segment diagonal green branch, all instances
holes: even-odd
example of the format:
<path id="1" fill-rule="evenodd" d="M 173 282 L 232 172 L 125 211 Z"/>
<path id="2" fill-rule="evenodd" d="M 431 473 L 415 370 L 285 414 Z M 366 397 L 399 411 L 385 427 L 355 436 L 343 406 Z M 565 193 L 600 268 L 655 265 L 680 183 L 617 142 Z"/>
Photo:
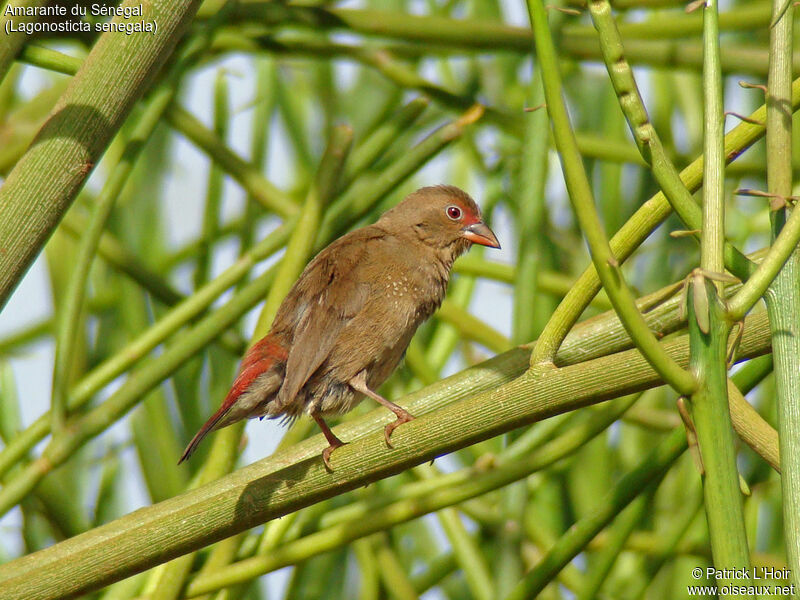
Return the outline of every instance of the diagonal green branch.
<path id="1" fill-rule="evenodd" d="M 391 475 L 441 455 L 547 417 L 661 384 L 659 377 L 635 349 L 569 367 L 533 374 L 525 373 L 496 388 L 500 374 L 514 364 L 518 370 L 527 363 L 527 352 L 516 350 L 469 371 L 471 382 L 454 397 L 453 380 L 465 377 L 461 373 L 409 396 L 405 403 L 418 417 L 395 432 L 394 450 L 386 447 L 381 426 L 391 418 L 380 409 L 337 428 L 338 434 L 351 442 L 333 455 L 333 474 L 327 471 L 318 456 L 325 443 L 319 435 L 251 465 L 209 485 L 133 513 L 111 523 L 51 547 L 0 566 L 0 588 L 13 597 L 40 600 L 70 597 L 102 586 L 300 508 Z M 740 348 L 740 357 L 747 358 L 768 351 L 769 338 L 764 315 L 749 316 Z M 688 345 L 687 335 L 663 343 L 663 350 L 685 367 Z"/>
<path id="2" fill-rule="evenodd" d="M 4 217 L 0 223 L 0 309 L 4 304 L 43 246 L 128 114 L 135 101 L 139 99 L 180 38 L 199 5 L 199 0 L 176 3 L 163 0 L 154 0 L 143 5 L 145 20 L 158 22 L 158 31 L 152 35 L 121 36 L 110 31 L 101 36 L 28 150 L 9 175 L 0 191 L 0 203 L 4 208 Z M 123 6 L 140 6 L 135 0 L 127 0 Z"/>

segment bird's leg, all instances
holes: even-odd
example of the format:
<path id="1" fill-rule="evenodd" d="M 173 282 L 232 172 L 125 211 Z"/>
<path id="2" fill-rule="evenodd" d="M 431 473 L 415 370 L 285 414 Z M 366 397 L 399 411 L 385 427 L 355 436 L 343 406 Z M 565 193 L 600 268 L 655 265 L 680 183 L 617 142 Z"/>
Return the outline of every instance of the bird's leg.
<path id="1" fill-rule="evenodd" d="M 329 446 L 323 450 L 322 455 L 323 462 L 329 471 L 333 471 L 329 461 L 333 451 L 337 448 L 345 445 L 345 442 L 342 441 L 335 435 L 327 424 L 318 413 L 312 411 L 311 416 L 317 423 L 329 444 Z"/>
<path id="2" fill-rule="evenodd" d="M 414 419 L 414 416 L 406 410 L 398 405 L 384 398 L 370 389 L 366 383 L 366 371 L 361 371 L 358 375 L 349 381 L 349 385 L 355 390 L 373 399 L 393 412 L 398 418 L 386 426 L 384 432 L 385 440 L 388 447 L 393 447 L 390 441 L 391 435 L 395 428 Z"/>

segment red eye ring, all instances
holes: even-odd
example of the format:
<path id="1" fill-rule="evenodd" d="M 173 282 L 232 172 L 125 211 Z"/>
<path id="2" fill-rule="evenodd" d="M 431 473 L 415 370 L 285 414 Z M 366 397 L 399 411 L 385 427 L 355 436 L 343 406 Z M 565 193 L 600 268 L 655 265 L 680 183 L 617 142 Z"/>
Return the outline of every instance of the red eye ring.
<path id="1" fill-rule="evenodd" d="M 446 213 L 449 218 L 454 221 L 462 219 L 462 210 L 458 206 L 454 205 L 450 205 L 446 207 Z"/>

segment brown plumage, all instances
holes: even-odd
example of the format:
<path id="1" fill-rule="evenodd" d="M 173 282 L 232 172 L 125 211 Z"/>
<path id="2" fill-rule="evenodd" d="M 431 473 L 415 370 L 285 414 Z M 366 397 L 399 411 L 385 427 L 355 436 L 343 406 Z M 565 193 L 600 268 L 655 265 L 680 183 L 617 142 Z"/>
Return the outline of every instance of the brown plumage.
<path id="1" fill-rule="evenodd" d="M 305 411 L 317 421 L 330 445 L 322 454 L 327 468 L 331 452 L 342 444 L 321 417 L 350 411 L 366 394 L 393 411 L 398 418 L 384 429 L 387 445 L 395 427 L 414 418 L 405 410 L 374 392 L 396 368 L 417 328 L 438 308 L 444 297 L 453 261 L 474 243 L 500 248 L 495 236 L 481 220 L 480 209 L 466 193 L 456 187 L 443 185 L 419 189 L 380 217 L 376 223 L 348 233 L 327 246 L 309 263 L 279 308 L 270 332 L 246 353 L 238 375 L 222 405 L 191 441 L 180 460 L 187 459 L 207 433 L 246 418 L 262 417 L 294 419 Z"/>

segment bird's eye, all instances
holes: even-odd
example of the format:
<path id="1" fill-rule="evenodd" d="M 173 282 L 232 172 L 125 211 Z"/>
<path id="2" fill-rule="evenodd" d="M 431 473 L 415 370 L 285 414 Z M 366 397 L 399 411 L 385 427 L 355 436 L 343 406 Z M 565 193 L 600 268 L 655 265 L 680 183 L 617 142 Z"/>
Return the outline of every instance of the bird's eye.
<path id="1" fill-rule="evenodd" d="M 446 209 L 446 213 L 448 217 L 452 220 L 459 220 L 462 216 L 462 210 L 457 206 L 453 205 L 449 205 Z"/>

